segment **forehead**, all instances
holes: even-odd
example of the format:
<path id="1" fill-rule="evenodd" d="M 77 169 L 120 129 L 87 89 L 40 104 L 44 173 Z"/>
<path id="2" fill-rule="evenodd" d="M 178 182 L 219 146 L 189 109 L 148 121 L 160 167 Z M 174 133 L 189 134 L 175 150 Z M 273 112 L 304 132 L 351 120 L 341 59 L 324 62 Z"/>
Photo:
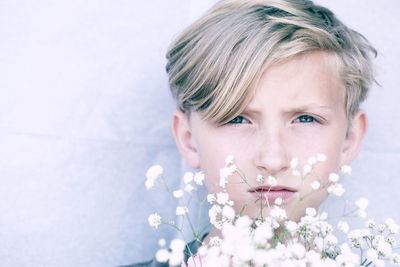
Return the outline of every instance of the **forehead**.
<path id="1" fill-rule="evenodd" d="M 341 82 L 337 60 L 334 54 L 318 51 L 296 56 L 274 64 L 267 68 L 261 77 L 255 88 L 255 95 L 245 109 L 258 109 L 263 107 L 267 103 L 273 106 L 278 104 L 285 105 L 291 105 L 295 104 L 327 106 L 336 109 L 345 109 L 345 88 Z"/>

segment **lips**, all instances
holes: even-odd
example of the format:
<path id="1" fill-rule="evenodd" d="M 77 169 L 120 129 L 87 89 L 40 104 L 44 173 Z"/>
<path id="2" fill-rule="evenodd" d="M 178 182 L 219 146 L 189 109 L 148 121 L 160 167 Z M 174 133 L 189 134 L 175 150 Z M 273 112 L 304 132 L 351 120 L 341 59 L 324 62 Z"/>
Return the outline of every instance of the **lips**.
<path id="1" fill-rule="evenodd" d="M 282 200 L 287 201 L 297 192 L 295 189 L 289 187 L 281 186 L 259 186 L 259 187 L 252 188 L 254 189 L 247 191 L 254 197 L 258 200 L 262 199 L 264 201 L 268 201 L 269 203 L 273 203 L 277 198 L 281 198 Z"/>

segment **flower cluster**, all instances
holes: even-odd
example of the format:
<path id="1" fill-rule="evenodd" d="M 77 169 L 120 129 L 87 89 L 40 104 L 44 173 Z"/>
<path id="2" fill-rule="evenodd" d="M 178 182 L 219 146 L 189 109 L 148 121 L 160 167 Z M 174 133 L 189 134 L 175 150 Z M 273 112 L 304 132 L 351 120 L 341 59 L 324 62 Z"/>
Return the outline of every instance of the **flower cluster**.
<path id="1" fill-rule="evenodd" d="M 240 266 L 271 266 L 276 267 L 285 266 L 309 266 L 313 267 L 326 266 L 383 266 L 388 262 L 400 266 L 400 254 L 394 253 L 399 226 L 390 218 L 381 224 L 376 224 L 373 219 L 366 220 L 364 228 L 351 230 L 346 217 L 357 217 L 362 219 L 367 217 L 368 200 L 363 197 L 355 201 L 353 210 L 345 213 L 335 227 L 329 223 L 330 219 L 327 213 L 310 207 L 305 209 L 304 216 L 296 222 L 289 219 L 281 198 L 277 197 L 273 203 L 268 203 L 269 211 L 268 215 L 251 218 L 241 213 L 236 213 L 234 207 L 235 203 L 231 200 L 226 188 L 232 175 L 237 174 L 242 178 L 244 183 L 248 184 L 246 178 L 235 164 L 233 156 L 226 158 L 225 165 L 220 171 L 220 177 L 219 184 L 222 191 L 207 195 L 207 201 L 212 205 L 208 212 L 211 225 L 220 230 L 221 236 L 209 236 L 207 243 L 203 242 L 197 253 L 193 253 L 187 262 L 183 262 L 183 254 L 186 244 L 183 240 L 176 239 L 172 241 L 169 250 L 165 248 L 165 240 L 159 241 L 161 248 L 156 255 L 157 262 L 167 262 L 171 266 L 219 266 L 223 267 Z M 176 208 L 176 215 L 185 217 L 191 226 L 188 207 L 183 200 L 183 196 L 197 190 L 198 186 L 203 185 L 204 176 L 202 172 L 195 173 L 186 172 L 183 178 L 183 188 L 175 190 L 166 189 L 179 203 Z M 324 190 L 333 195 L 342 197 L 345 192 L 343 185 L 339 183 L 340 175 L 336 173 L 330 173 L 326 184 L 316 178 L 310 185 L 310 194 L 320 190 Z M 310 157 L 305 165 L 300 168 L 298 159 L 294 158 L 290 164 L 293 175 L 299 177 L 303 180 L 312 175 L 314 166 L 325 161 L 327 157 L 321 153 L 314 157 Z M 154 213 L 149 216 L 148 221 L 150 226 L 157 228 L 161 224 L 167 224 L 182 232 L 182 228 L 177 227 L 174 222 L 164 222 L 158 214 Z M 162 173 L 162 167 L 156 166 L 149 169 L 147 176 L 146 187 L 151 188 L 155 181 Z M 271 186 L 275 186 L 278 182 L 274 177 L 258 175 L 254 180 L 261 184 L 266 183 Z M 351 174 L 351 168 L 344 165 L 341 169 L 341 174 L 346 175 Z M 200 234 L 192 228 L 194 239 L 200 242 Z M 346 240 L 341 242 L 338 235 L 341 232 L 347 235 Z M 310 195 L 300 197 L 300 202 Z"/>

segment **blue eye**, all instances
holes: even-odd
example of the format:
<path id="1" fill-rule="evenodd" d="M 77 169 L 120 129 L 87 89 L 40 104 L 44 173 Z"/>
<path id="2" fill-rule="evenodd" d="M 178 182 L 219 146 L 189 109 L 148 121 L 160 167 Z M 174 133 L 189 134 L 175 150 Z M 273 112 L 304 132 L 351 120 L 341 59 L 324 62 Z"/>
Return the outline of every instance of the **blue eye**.
<path id="1" fill-rule="evenodd" d="M 238 116 L 236 117 L 228 123 L 231 124 L 236 124 L 249 123 L 249 121 L 245 118 L 242 116 Z"/>
<path id="2" fill-rule="evenodd" d="M 302 115 L 300 116 L 296 119 L 295 120 L 296 122 L 305 123 L 313 123 L 318 122 L 316 123 L 320 122 L 315 118 L 313 116 L 307 115 Z"/>

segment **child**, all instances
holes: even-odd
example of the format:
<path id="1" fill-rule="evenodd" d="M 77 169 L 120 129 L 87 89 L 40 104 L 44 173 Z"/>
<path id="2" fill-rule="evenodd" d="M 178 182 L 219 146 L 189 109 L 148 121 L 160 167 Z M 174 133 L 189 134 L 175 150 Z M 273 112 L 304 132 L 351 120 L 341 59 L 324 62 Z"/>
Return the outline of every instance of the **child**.
<path id="1" fill-rule="evenodd" d="M 367 116 L 359 107 L 374 80 L 370 56 L 376 53 L 374 49 L 363 36 L 342 24 L 331 11 L 306 0 L 232 0 L 220 2 L 181 34 L 171 46 L 167 54 L 167 69 L 171 90 L 177 104 L 172 120 L 172 129 L 178 149 L 189 166 L 204 171 L 206 187 L 211 194 L 220 191 L 219 171 L 225 164 L 226 156 L 233 155 L 234 163 L 247 178 L 247 185 L 236 172 L 229 179 L 226 188 L 237 212 L 241 211 L 253 218 L 269 212 L 269 205 L 259 206 L 259 199 L 272 204 L 278 198 L 282 199 L 289 218 L 295 221 L 304 215 L 305 207 L 317 207 L 326 197 L 326 190 L 318 190 L 304 200 L 315 180 L 326 185 L 330 173 L 337 172 L 340 166 L 349 164 L 357 155 L 367 127 Z M 317 156 L 327 159 L 324 163 L 318 164 L 304 180 L 292 173 L 291 165 L 296 163 L 292 158 L 297 158 L 299 167 L 305 165 L 310 157 Z M 220 235 L 218 228 L 213 228 L 207 238 Z M 267 184 L 267 177 L 275 177 L 273 186 Z M 255 180 L 257 176 L 265 178 L 266 182 L 261 184 Z"/>

